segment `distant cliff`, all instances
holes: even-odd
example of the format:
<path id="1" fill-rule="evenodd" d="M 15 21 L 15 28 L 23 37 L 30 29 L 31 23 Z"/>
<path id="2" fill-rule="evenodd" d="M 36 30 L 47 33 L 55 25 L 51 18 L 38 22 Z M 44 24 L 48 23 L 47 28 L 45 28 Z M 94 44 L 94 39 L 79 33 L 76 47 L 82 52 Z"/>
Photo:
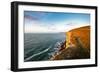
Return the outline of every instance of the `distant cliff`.
<path id="1" fill-rule="evenodd" d="M 76 28 L 71 30 L 67 32 L 66 33 L 66 41 L 63 45 L 62 43 L 63 46 L 65 43 L 66 47 L 65 48 L 61 48 L 61 49 L 58 54 L 54 55 L 54 57 L 50 59 L 54 60 L 58 60 L 71 59 L 81 59 L 90 58 L 90 26 L 83 26 L 85 27 Z"/>

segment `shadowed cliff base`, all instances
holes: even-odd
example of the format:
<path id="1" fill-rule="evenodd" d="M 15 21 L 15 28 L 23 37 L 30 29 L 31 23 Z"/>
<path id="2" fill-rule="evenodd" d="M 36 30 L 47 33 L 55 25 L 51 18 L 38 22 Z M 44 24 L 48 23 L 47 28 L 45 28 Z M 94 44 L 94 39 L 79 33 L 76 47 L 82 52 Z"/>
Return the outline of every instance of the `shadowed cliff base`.
<path id="1" fill-rule="evenodd" d="M 54 54 L 52 58 L 50 59 L 53 60 L 59 60 L 74 59 L 89 59 L 90 57 L 90 26 L 85 26 L 83 27 L 77 28 L 69 31 L 67 32 L 66 33 L 66 38 L 67 36 L 66 41 L 61 45 L 63 45 L 60 49 L 58 53 Z"/>

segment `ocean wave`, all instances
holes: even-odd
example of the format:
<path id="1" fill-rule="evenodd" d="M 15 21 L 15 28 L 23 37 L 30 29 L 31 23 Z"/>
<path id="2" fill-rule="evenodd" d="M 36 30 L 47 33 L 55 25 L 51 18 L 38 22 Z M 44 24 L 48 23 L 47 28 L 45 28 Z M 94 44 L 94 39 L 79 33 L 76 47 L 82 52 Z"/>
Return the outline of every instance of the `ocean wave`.
<path id="1" fill-rule="evenodd" d="M 52 46 L 49 46 L 48 48 L 38 53 L 34 54 L 31 56 L 25 59 L 24 61 L 28 61 L 28 60 L 32 59 L 32 58 L 42 54 L 49 51 Z"/>

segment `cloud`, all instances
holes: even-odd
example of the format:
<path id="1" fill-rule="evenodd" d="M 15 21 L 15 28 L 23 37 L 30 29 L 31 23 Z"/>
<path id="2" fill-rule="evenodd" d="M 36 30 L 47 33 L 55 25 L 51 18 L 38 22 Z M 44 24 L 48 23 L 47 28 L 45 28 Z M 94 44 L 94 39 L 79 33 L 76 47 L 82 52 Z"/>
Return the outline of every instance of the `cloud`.
<path id="1" fill-rule="evenodd" d="M 45 24 L 45 26 L 40 23 L 39 24 L 35 24 L 31 25 L 33 24 L 29 25 L 29 24 L 25 26 L 25 32 L 28 33 L 54 33 L 65 32 L 66 31 L 68 27 L 67 27 L 64 25 L 55 25 L 51 26 L 53 25 L 49 26 L 51 25 L 47 26 Z"/>
<path id="2" fill-rule="evenodd" d="M 25 15 L 24 18 L 30 20 L 39 20 L 39 18 L 38 18 L 34 16 L 34 17 L 30 15 Z"/>
<path id="3" fill-rule="evenodd" d="M 46 33 L 53 32 L 50 28 L 49 30 L 47 26 L 42 26 L 38 24 L 34 24 L 36 25 L 31 25 L 25 26 L 25 32 L 28 33 Z"/>
<path id="4" fill-rule="evenodd" d="M 50 25 L 46 24 L 48 25 L 40 23 L 39 22 L 34 24 L 29 24 L 25 25 L 25 33 L 53 33 L 66 32 L 72 29 L 80 27 L 90 25 L 88 24 L 69 24 L 71 23 L 65 24 L 61 23 L 52 25 L 48 24 Z"/>

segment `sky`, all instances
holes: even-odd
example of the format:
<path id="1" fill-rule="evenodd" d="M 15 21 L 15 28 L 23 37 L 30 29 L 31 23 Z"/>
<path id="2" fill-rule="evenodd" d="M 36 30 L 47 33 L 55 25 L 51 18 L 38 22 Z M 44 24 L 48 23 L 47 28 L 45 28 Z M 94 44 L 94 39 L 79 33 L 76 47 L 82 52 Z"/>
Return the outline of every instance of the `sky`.
<path id="1" fill-rule="evenodd" d="M 32 11 L 24 11 L 24 21 L 25 29 L 25 33 L 50 33 L 61 32 L 65 32 L 73 28 L 81 26 L 85 26 L 90 24 L 90 14 L 80 13 L 69 13 L 65 12 L 67 13 L 61 12 L 46 12 Z"/>

